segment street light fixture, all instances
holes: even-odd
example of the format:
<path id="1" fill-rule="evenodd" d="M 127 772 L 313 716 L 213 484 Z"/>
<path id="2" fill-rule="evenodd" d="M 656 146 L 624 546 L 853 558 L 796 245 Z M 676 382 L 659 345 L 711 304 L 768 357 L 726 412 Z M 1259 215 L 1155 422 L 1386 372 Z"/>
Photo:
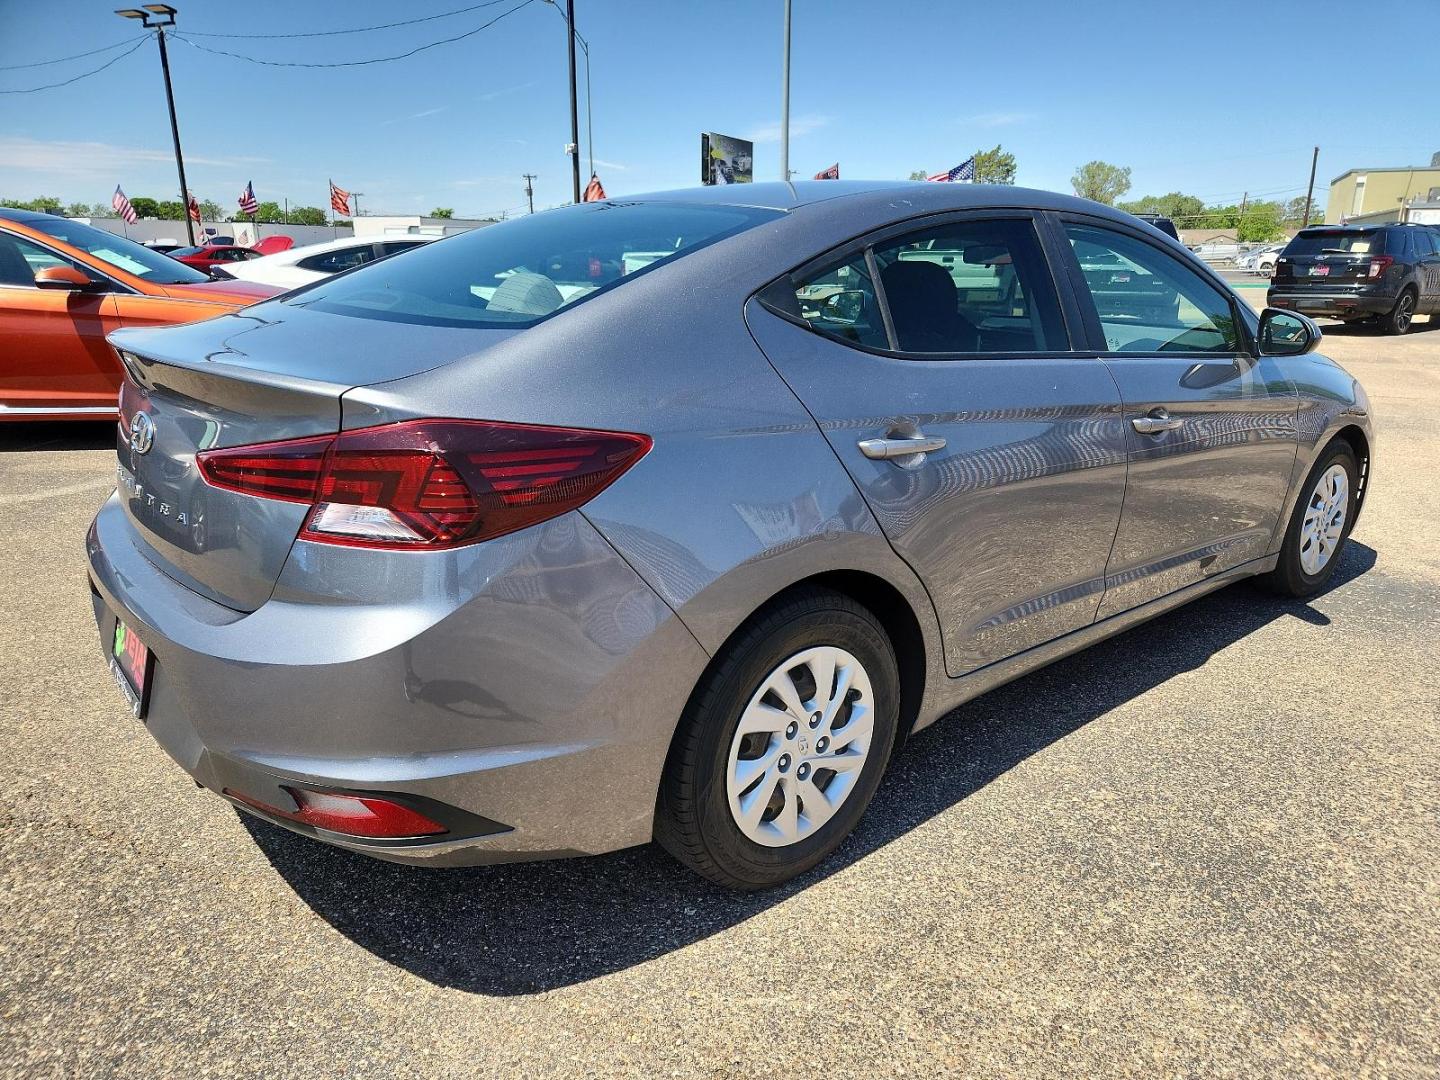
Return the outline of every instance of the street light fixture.
<path id="1" fill-rule="evenodd" d="M 126 18 L 139 20 L 144 28 L 154 30 L 160 54 L 163 79 L 165 87 L 180 187 L 180 199 L 189 245 L 195 246 L 194 224 L 189 212 L 189 192 L 185 176 L 166 46 L 165 27 L 175 25 L 177 9 L 167 4 L 145 4 L 142 10 L 137 8 L 117 9 L 115 13 Z"/>

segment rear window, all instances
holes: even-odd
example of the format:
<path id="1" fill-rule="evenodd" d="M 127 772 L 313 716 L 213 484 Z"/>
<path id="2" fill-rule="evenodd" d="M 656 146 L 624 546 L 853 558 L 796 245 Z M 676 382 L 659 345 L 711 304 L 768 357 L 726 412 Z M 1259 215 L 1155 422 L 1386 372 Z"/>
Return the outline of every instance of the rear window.
<path id="1" fill-rule="evenodd" d="M 561 309 L 701 247 L 778 217 L 781 212 L 749 207 L 651 203 L 604 202 L 551 211 L 481 228 L 419 247 L 402 259 L 382 260 L 301 291 L 282 301 L 336 314 L 390 321 L 462 327 L 522 327 L 531 325 Z"/>
<path id="2" fill-rule="evenodd" d="M 1283 253 L 1288 257 L 1312 257 L 1324 254 L 1343 254 L 1364 255 L 1380 253 L 1383 249 L 1383 232 L 1379 230 L 1309 230 L 1300 232 L 1289 244 Z"/>

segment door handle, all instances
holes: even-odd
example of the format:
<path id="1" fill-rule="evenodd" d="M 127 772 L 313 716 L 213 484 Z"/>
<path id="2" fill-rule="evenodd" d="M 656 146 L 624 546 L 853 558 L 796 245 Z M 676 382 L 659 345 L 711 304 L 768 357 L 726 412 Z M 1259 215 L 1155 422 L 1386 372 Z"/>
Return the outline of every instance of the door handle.
<path id="1" fill-rule="evenodd" d="M 942 437 L 929 437 L 918 434 L 910 437 L 860 440 L 857 444 L 864 457 L 876 460 L 886 460 L 910 457 L 944 449 L 947 441 Z"/>
<path id="2" fill-rule="evenodd" d="M 1184 423 L 1184 419 L 1179 417 L 1171 417 L 1167 410 L 1163 408 L 1155 408 L 1148 416 L 1133 418 L 1131 422 L 1134 429 L 1139 433 L 1147 435 L 1156 435 L 1181 428 Z"/>

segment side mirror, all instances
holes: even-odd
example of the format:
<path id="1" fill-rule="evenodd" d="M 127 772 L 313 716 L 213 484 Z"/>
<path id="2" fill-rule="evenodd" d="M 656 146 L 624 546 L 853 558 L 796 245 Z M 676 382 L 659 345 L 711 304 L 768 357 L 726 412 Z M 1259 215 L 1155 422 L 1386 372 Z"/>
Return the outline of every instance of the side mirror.
<path id="1" fill-rule="evenodd" d="M 1262 356 L 1290 356 L 1306 354 L 1316 348 L 1323 336 L 1320 328 L 1311 318 L 1295 312 L 1268 307 L 1261 313 L 1258 338 L 1259 351 Z"/>
<path id="2" fill-rule="evenodd" d="M 98 283 L 88 275 L 71 266 L 55 266 L 41 269 L 34 274 L 35 286 L 42 289 L 82 291 L 95 288 Z"/>

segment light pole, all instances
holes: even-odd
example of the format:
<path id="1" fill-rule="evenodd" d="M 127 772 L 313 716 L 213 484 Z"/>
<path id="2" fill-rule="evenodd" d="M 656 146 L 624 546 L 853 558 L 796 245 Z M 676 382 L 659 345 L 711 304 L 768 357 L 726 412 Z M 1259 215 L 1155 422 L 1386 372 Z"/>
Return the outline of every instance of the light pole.
<path id="1" fill-rule="evenodd" d="M 790 182 L 789 154 L 790 63 L 791 45 L 791 0 L 785 0 L 784 10 L 782 81 L 781 143 L 780 148 L 782 180 L 786 183 Z"/>
<path id="2" fill-rule="evenodd" d="M 194 225 L 189 213 L 189 193 L 185 177 L 172 84 L 170 75 L 164 27 L 175 25 L 176 8 L 166 4 L 145 4 L 143 10 L 133 8 L 116 10 L 116 14 L 126 18 L 140 20 L 145 28 L 155 30 L 157 39 L 167 100 L 180 188 L 180 201 L 190 247 L 195 245 Z"/>
<path id="3" fill-rule="evenodd" d="M 576 77 L 576 37 L 574 19 L 574 0 L 567 0 L 567 30 L 571 132 L 571 141 L 569 150 L 572 160 L 573 198 L 575 203 L 579 204 L 581 197 L 581 186 L 578 136 L 578 111 Z"/>
<path id="4" fill-rule="evenodd" d="M 366 193 L 358 192 L 351 192 L 351 196 L 354 201 L 354 207 L 353 216 L 356 217 L 360 216 L 359 204 L 358 200 L 361 195 Z"/>

